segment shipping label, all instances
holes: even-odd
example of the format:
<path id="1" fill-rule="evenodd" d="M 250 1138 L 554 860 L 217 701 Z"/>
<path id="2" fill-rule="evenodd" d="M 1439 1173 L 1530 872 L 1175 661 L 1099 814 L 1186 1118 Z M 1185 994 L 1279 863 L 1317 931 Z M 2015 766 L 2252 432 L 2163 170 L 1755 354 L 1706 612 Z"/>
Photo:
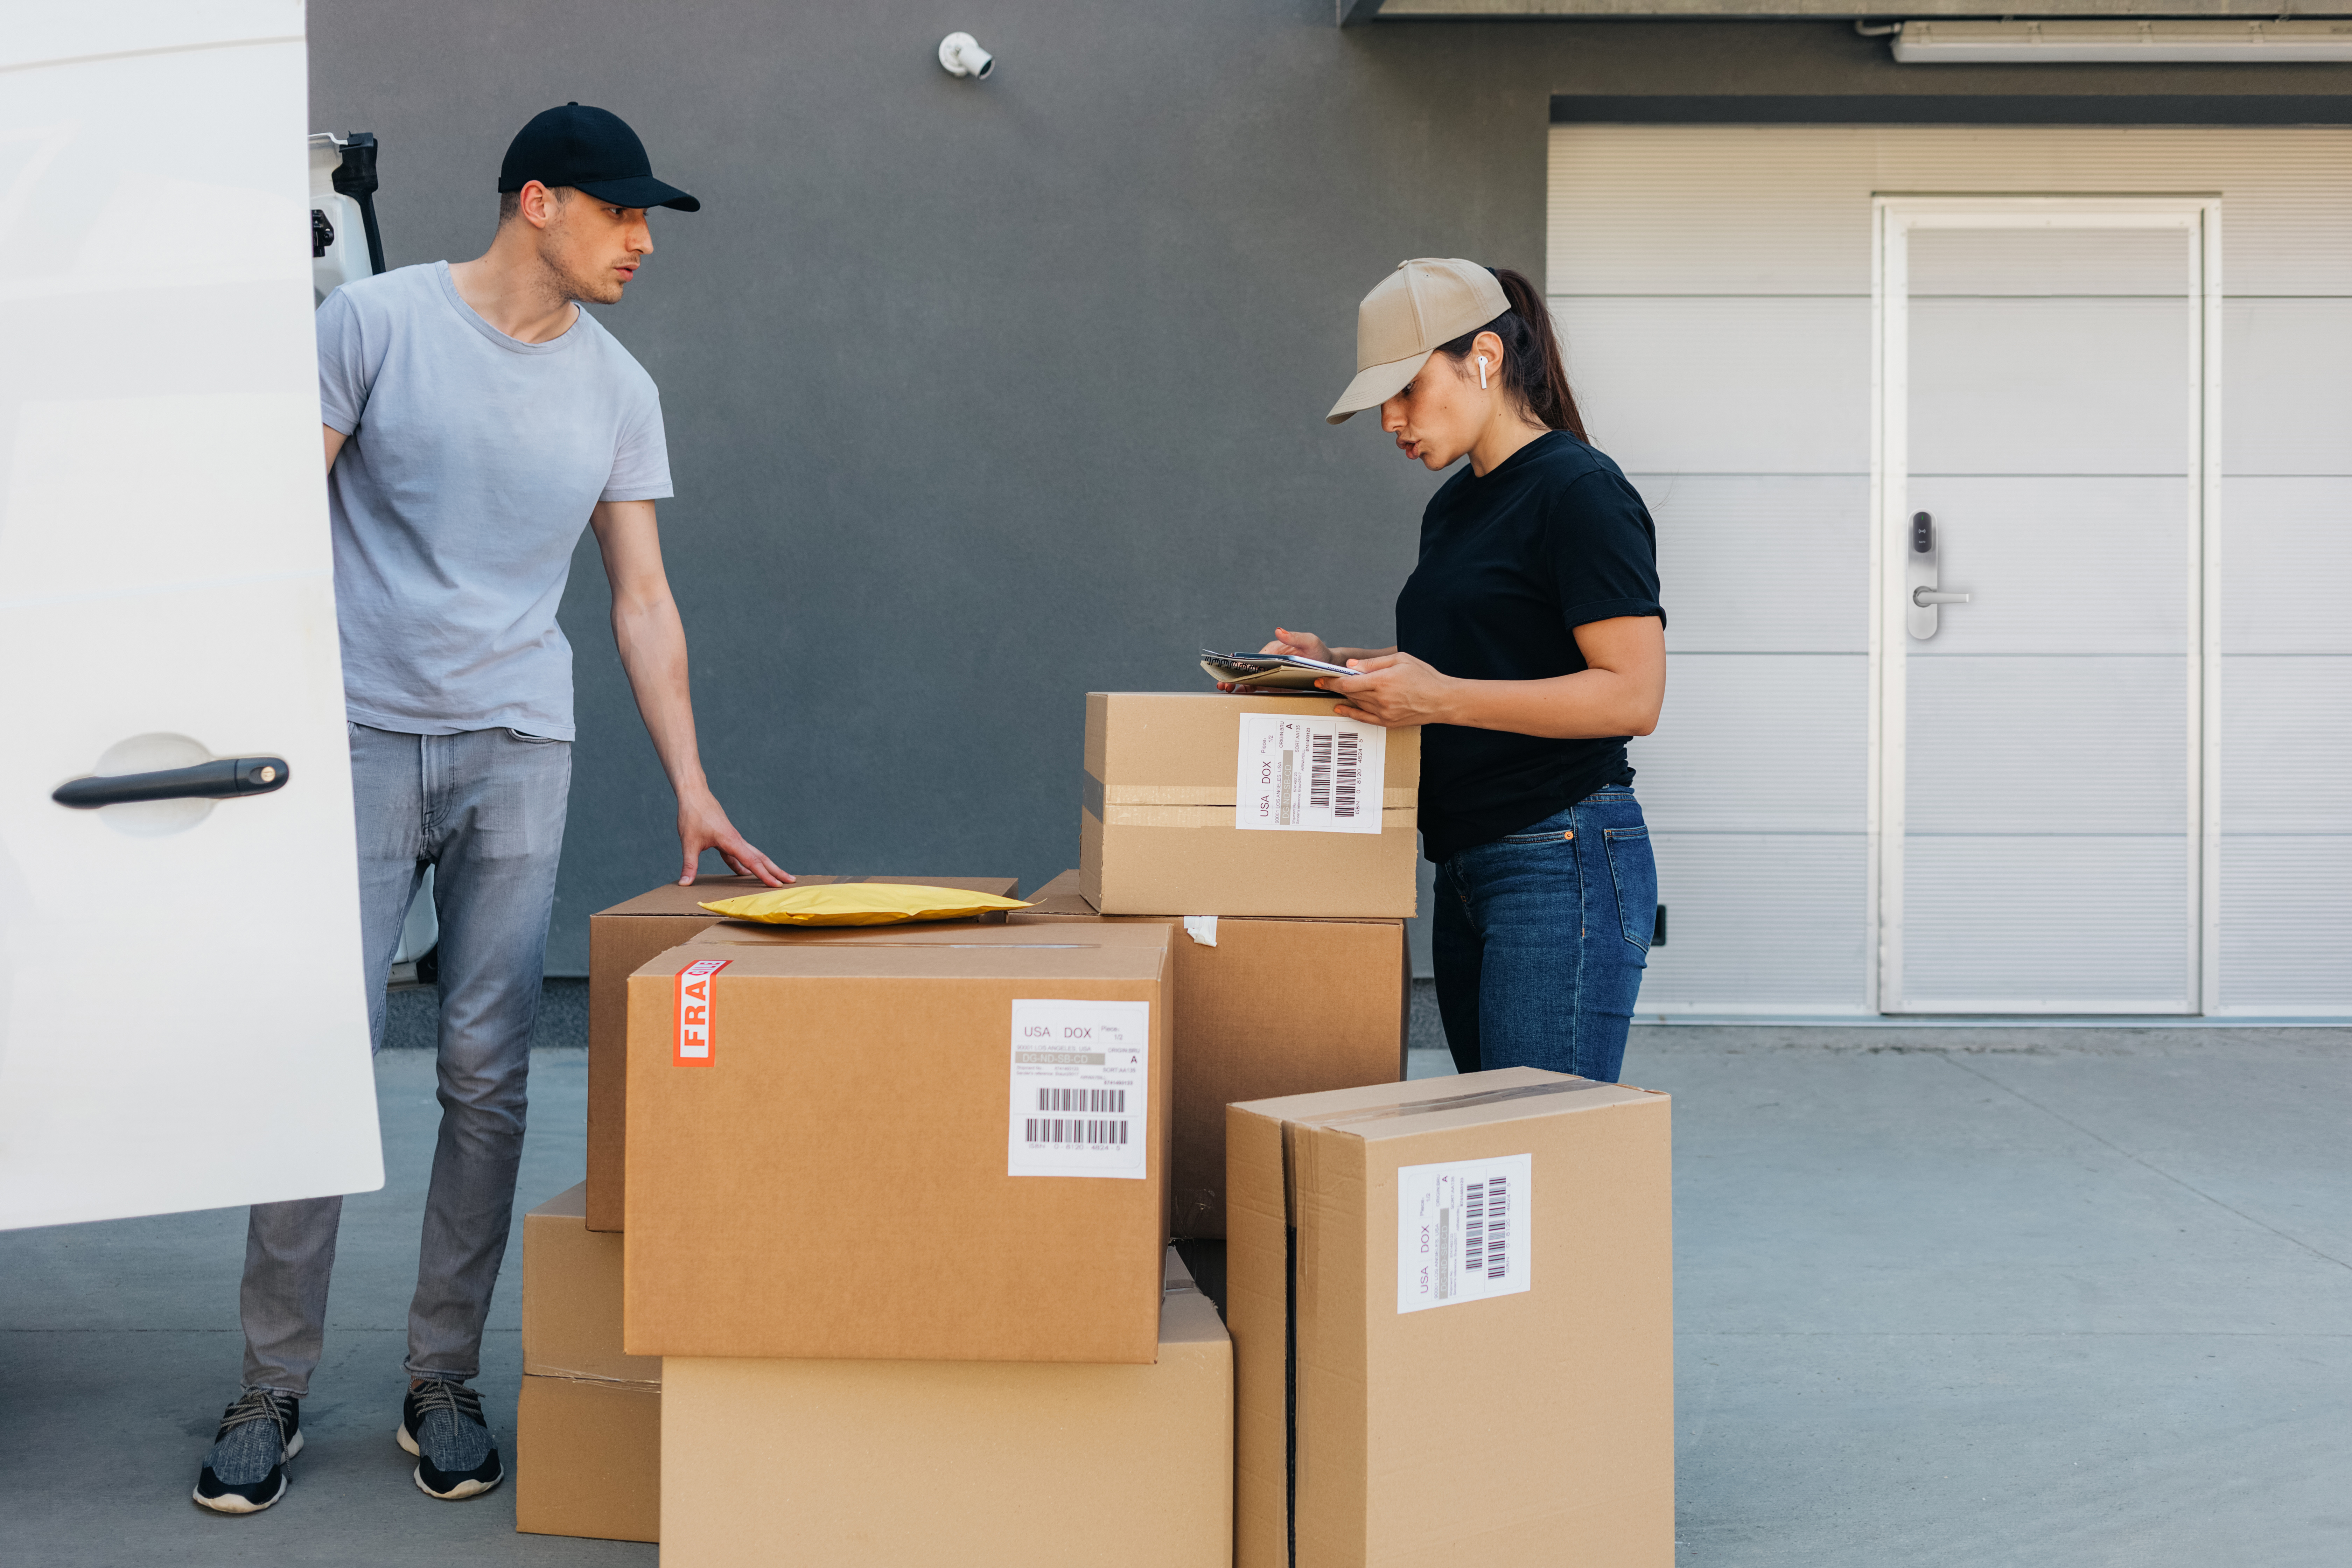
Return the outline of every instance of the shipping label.
<path id="1" fill-rule="evenodd" d="M 1066 1176 L 1144 1179 L 1146 1175 L 1150 1004 L 1145 1001 L 1017 999 L 1011 1004 L 1008 1174 L 1014 1176 Z"/>
<path id="2" fill-rule="evenodd" d="M 1386 731 L 1379 727 L 1328 715 L 1249 712 L 1239 715 L 1236 826 L 1244 829 L 1379 834 L 1382 827 Z"/>
<path id="3" fill-rule="evenodd" d="M 1398 1310 L 1401 1314 L 1459 1302 L 1528 1291 L 1530 1283 L 1531 1153 L 1400 1168 L 1398 1184 Z"/>
<path id="4" fill-rule="evenodd" d="M 676 992 L 674 1066 L 710 1066 L 713 1061 L 712 1023 L 716 973 L 731 960 L 699 960 L 686 966 L 676 977 Z"/>

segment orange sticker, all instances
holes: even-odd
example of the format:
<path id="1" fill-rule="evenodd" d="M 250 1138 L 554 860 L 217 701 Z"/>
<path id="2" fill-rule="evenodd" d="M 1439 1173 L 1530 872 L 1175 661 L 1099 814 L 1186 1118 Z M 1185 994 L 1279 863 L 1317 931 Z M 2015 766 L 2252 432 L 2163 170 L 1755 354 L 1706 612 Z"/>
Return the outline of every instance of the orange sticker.
<path id="1" fill-rule="evenodd" d="M 709 1066 L 713 1062 L 712 1023 L 716 973 L 727 966 L 730 960 L 700 960 L 688 965 L 676 977 L 676 1037 L 674 1066 Z"/>

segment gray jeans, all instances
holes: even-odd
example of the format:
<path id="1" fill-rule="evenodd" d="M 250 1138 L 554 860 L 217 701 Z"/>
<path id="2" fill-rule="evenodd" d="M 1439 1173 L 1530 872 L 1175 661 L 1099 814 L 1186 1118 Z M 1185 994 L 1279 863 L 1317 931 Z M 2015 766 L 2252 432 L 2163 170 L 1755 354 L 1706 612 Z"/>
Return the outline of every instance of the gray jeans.
<path id="1" fill-rule="evenodd" d="M 411 1376 L 467 1380 L 478 1374 L 480 1338 L 507 1243 L 526 1118 L 527 1074 L 568 797 L 571 744 L 500 729 L 431 737 L 393 732 L 350 726 L 366 990 L 374 1047 L 383 1046 L 388 973 L 408 906 L 428 864 L 435 867 L 441 1003 L 436 1076 L 442 1113 L 423 1224 L 417 1285 L 409 1313 L 406 1370 Z M 325 1312 L 342 1200 L 335 1196 L 252 1206 L 239 1306 L 246 1340 L 244 1384 L 304 1396 L 323 1349 Z"/>

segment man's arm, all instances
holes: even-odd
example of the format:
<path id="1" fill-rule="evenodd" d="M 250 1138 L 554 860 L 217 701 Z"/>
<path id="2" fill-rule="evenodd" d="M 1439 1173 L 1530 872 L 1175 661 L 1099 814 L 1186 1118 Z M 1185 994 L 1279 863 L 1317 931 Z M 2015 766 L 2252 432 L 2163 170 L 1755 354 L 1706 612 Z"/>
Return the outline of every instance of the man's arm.
<path id="1" fill-rule="evenodd" d="M 702 849 L 715 848 L 730 868 L 776 887 L 794 879 L 740 837 L 708 787 L 698 758 L 689 688 L 687 644 L 661 559 L 654 501 L 600 501 L 591 516 L 612 590 L 612 626 L 644 722 L 678 799 L 677 828 L 684 855 L 680 884 L 692 884 Z"/>
<path id="2" fill-rule="evenodd" d="M 345 435 L 331 426 L 322 425 L 324 439 L 325 468 L 331 471 L 347 438 Z"/>

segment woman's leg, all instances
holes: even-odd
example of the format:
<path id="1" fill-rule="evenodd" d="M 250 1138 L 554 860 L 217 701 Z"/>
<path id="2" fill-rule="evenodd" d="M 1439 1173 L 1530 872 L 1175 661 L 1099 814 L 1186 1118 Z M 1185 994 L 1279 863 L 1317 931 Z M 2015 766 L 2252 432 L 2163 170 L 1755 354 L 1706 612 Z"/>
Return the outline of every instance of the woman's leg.
<path id="1" fill-rule="evenodd" d="M 1469 916 L 1465 900 L 1447 864 L 1436 868 L 1432 931 L 1434 985 L 1444 1028 L 1457 1073 L 1480 1071 L 1479 1010 L 1482 936 Z"/>
<path id="2" fill-rule="evenodd" d="M 1607 1081 L 1616 1081 L 1654 921 L 1655 877 L 1645 825 L 1630 789 L 1612 785 L 1524 832 L 1462 853 L 1450 865 L 1466 897 L 1465 917 L 1483 935 L 1477 1009 L 1481 1060 L 1484 1067 L 1529 1066 Z"/>

